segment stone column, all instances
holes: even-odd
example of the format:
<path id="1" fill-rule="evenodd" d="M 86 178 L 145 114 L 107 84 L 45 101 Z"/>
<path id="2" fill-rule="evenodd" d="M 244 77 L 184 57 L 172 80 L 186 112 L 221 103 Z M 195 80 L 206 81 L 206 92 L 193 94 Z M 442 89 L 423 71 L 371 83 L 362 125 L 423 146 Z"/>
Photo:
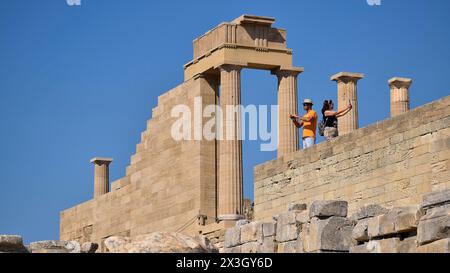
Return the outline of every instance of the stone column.
<path id="1" fill-rule="evenodd" d="M 298 114 L 297 75 L 303 72 L 303 68 L 296 68 L 287 70 L 283 69 L 272 72 L 278 77 L 278 153 L 277 151 L 278 158 L 282 157 L 287 154 L 297 151 L 299 146 L 299 140 L 298 129 L 294 124 L 290 118 L 290 115 L 294 114 Z"/>
<path id="2" fill-rule="evenodd" d="M 396 117 L 394 116 L 400 115 L 410 110 L 409 88 L 412 83 L 412 79 L 395 77 L 388 81 L 390 88 L 390 105 L 391 117 Z"/>
<path id="3" fill-rule="evenodd" d="M 109 166 L 113 160 L 114 159 L 108 158 L 100 158 L 96 157 L 91 160 L 91 163 L 95 164 L 94 165 L 94 198 L 105 194 L 109 192 Z"/>
<path id="4" fill-rule="evenodd" d="M 237 111 L 229 112 L 230 105 L 234 107 L 241 104 L 240 83 L 240 72 L 242 67 L 234 65 L 222 65 L 220 68 L 220 105 L 222 110 L 221 125 L 223 139 L 219 139 L 218 203 L 218 221 L 225 221 L 226 226 L 232 226 L 238 220 L 243 219 L 243 182 L 242 159 L 241 122 L 241 114 L 240 107 Z"/>
<path id="5" fill-rule="evenodd" d="M 357 85 L 358 80 L 362 79 L 364 76 L 363 74 L 355 73 L 341 72 L 331 77 L 331 81 L 336 81 L 338 86 L 338 109 L 340 110 L 345 108 L 349 105 L 349 101 L 353 104 L 353 109 L 343 117 L 338 118 L 338 125 L 339 135 L 344 135 L 349 133 L 359 128 L 358 117 Z"/>

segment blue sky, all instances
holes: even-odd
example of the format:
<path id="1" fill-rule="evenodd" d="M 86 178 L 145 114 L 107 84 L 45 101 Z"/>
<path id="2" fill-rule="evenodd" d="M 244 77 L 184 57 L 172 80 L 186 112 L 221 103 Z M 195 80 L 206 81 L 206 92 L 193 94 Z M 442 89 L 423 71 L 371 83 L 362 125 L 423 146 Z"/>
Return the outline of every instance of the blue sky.
<path id="1" fill-rule="evenodd" d="M 287 45 L 294 50 L 294 65 L 305 67 L 305 73 L 299 76 L 299 99 L 310 98 L 318 102 L 326 98 L 336 99 L 336 84 L 328 79 L 339 71 L 361 72 L 367 76 L 359 83 L 359 101 L 360 125 L 364 126 L 389 117 L 389 91 L 387 80 L 394 76 L 410 77 L 415 80 L 411 88 L 412 108 L 450 94 L 450 33 L 448 27 L 450 23 L 450 0 L 382 0 L 382 5 L 377 7 L 367 5 L 366 0 L 214 1 L 81 0 L 82 6 L 68 6 L 65 0 L 1 0 L 0 7 L 0 234 L 22 234 L 26 242 L 59 238 L 59 211 L 91 198 L 93 190 L 93 169 L 88 160 L 94 156 L 107 156 L 115 158 L 111 168 L 111 181 L 122 177 L 154 107 L 158 96 L 181 83 L 183 79 L 183 65 L 192 59 L 192 40 L 223 21 L 229 21 L 245 13 L 276 17 L 275 26 L 288 29 Z M 276 78 L 266 71 L 244 70 L 242 74 L 242 104 L 276 104 Z M 276 152 L 259 152 L 259 142 L 245 141 L 244 148 L 245 196 L 252 197 L 252 166 L 274 158 Z"/>

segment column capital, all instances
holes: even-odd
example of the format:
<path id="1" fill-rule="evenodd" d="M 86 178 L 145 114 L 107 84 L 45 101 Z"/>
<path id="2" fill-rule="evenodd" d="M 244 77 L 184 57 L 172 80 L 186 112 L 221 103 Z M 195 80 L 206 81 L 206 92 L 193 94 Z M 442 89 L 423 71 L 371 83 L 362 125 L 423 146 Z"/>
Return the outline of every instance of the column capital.
<path id="1" fill-rule="evenodd" d="M 289 68 L 279 68 L 271 71 L 271 74 L 280 77 L 284 77 L 293 76 L 295 77 L 304 72 L 304 68 L 302 67 L 291 67 Z"/>
<path id="2" fill-rule="evenodd" d="M 390 87 L 403 88 L 408 88 L 410 87 L 412 83 L 412 79 L 408 78 L 394 77 L 388 81 Z"/>
<path id="3" fill-rule="evenodd" d="M 91 159 L 90 162 L 96 165 L 101 165 L 106 164 L 108 165 L 112 163 L 113 159 L 111 158 L 109 158 L 95 157 Z"/>
<path id="4" fill-rule="evenodd" d="M 364 78 L 364 74 L 358 73 L 344 72 L 340 72 L 336 74 L 332 76 L 331 76 L 330 80 L 332 81 L 341 82 L 346 82 L 344 83 L 351 82 L 355 82 L 355 83 L 359 80 Z"/>
<path id="5" fill-rule="evenodd" d="M 244 66 L 243 65 L 235 64 L 222 64 L 218 66 L 219 70 L 224 71 L 230 72 L 233 71 L 241 71 Z"/>

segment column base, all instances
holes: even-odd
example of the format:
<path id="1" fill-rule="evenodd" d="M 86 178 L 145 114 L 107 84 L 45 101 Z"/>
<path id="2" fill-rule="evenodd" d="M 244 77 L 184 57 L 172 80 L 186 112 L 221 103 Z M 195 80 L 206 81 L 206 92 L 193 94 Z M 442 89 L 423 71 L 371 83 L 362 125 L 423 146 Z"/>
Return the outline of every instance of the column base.
<path id="1" fill-rule="evenodd" d="M 232 214 L 223 214 L 225 215 L 221 215 L 217 218 L 219 222 L 224 221 L 236 221 L 245 219 L 244 215 Z"/>

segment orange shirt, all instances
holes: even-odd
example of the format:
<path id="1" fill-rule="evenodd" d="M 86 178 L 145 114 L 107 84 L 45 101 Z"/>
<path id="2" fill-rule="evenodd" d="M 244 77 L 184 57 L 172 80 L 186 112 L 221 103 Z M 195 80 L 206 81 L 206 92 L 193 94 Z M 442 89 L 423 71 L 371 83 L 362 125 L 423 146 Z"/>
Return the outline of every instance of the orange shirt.
<path id="1" fill-rule="evenodd" d="M 303 125 L 303 138 L 312 137 L 316 138 L 317 119 L 317 114 L 314 110 L 310 110 L 308 113 L 303 116 L 303 118 L 307 118 L 312 117 L 312 120 L 309 122 L 304 122 Z"/>

